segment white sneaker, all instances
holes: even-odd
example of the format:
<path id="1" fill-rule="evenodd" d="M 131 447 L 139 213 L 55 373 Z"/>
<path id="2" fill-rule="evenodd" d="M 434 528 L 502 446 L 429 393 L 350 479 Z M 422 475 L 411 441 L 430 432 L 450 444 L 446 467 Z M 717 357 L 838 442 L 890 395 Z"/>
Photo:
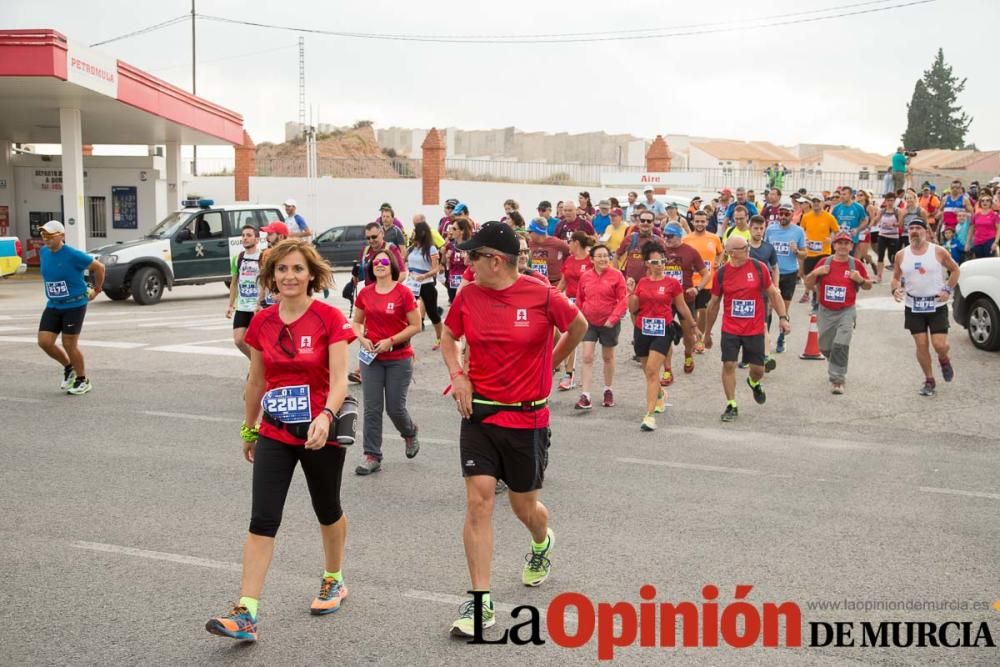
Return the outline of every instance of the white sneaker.
<path id="1" fill-rule="evenodd" d="M 64 368 L 64 377 L 63 381 L 60 386 L 61 390 L 66 391 L 73 385 L 76 378 L 76 374 L 74 369 L 70 368 L 67 372 Z"/>
<path id="2" fill-rule="evenodd" d="M 92 385 L 89 379 L 83 378 L 85 379 L 76 378 L 72 386 L 67 389 L 67 394 L 80 395 L 87 393 L 92 389 Z"/>

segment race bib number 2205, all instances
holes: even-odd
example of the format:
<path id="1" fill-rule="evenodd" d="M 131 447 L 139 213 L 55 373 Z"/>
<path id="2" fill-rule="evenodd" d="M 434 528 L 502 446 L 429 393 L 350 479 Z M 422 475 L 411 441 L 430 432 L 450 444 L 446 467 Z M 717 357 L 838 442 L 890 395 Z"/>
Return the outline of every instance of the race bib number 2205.
<path id="1" fill-rule="evenodd" d="M 310 389 L 308 385 L 299 385 L 276 388 L 269 391 L 262 398 L 262 406 L 267 414 L 279 421 L 285 423 L 307 423 L 312 420 L 310 408 Z"/>

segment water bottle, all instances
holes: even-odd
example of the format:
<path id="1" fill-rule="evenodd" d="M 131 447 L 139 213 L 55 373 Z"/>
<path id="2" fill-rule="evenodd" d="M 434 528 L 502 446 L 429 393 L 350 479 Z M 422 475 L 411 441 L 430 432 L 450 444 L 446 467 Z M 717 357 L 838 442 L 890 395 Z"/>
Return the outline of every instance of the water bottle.
<path id="1" fill-rule="evenodd" d="M 358 414 L 358 402 L 353 396 L 347 395 L 344 400 L 341 407 L 336 416 L 335 427 L 335 432 L 337 443 L 343 446 L 348 446 L 354 444 L 356 437 L 356 430 Z"/>

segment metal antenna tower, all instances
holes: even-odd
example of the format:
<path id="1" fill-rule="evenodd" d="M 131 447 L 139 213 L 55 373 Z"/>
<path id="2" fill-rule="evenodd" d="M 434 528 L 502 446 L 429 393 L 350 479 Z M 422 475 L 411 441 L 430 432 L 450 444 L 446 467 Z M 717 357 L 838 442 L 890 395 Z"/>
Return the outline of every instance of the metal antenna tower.
<path id="1" fill-rule="evenodd" d="M 306 130 L 305 85 L 305 65 L 304 36 L 298 37 L 299 57 L 299 117 L 298 121 L 300 130 L 300 135 L 304 135 Z"/>

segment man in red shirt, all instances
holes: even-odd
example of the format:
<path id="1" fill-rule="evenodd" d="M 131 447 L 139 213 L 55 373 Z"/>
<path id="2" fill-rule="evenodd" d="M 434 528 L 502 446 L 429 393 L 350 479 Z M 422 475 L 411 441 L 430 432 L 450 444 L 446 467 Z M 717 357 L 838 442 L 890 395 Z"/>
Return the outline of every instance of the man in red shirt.
<path id="1" fill-rule="evenodd" d="M 704 265 L 699 252 L 695 248 L 683 243 L 683 230 L 678 223 L 669 223 L 664 229 L 664 235 L 666 250 L 664 257 L 666 264 L 664 269 L 665 275 L 678 281 L 684 290 L 685 300 L 691 312 L 695 312 L 695 298 L 700 290 L 693 285 L 693 274 L 698 273 L 702 284 L 707 283 L 710 272 Z M 683 330 L 684 350 L 684 372 L 688 374 L 694 371 L 693 353 L 696 341 L 696 327 L 693 319 L 683 319 L 679 322 Z M 665 356 L 664 369 L 660 385 L 667 386 L 673 383 L 672 368 L 672 345 L 669 345 Z"/>
<path id="2" fill-rule="evenodd" d="M 778 287 L 772 283 L 770 268 L 749 257 L 749 242 L 741 236 L 731 235 L 726 244 L 726 252 L 731 259 L 719 269 L 715 277 L 708 309 L 707 329 L 705 333 L 705 347 L 711 347 L 711 331 L 719 312 L 721 302 L 723 310 L 721 345 L 723 366 L 722 381 L 728 404 L 721 417 L 722 421 L 729 422 L 738 418 L 738 409 L 735 397 L 735 370 L 741 348 L 742 359 L 750 368 L 747 383 L 752 389 L 755 402 L 765 404 L 766 395 L 760 382 L 764 374 L 765 346 L 765 295 L 778 313 L 781 331 L 787 335 L 792 331 Z"/>
<path id="3" fill-rule="evenodd" d="M 646 266 L 642 254 L 643 246 L 650 241 L 654 242 L 666 253 L 666 245 L 662 238 L 653 235 L 654 216 L 653 212 L 644 210 L 639 214 L 638 231 L 626 235 L 616 252 L 616 258 L 626 279 L 630 278 L 637 284 L 646 274 Z"/>
<path id="4" fill-rule="evenodd" d="M 541 220 L 536 218 L 528 225 L 530 255 L 529 268 L 546 276 L 553 286 L 559 282 L 562 276 L 562 262 L 570 253 L 569 243 L 559 238 L 548 236 L 546 227 Z"/>
<path id="5" fill-rule="evenodd" d="M 503 479 L 509 487 L 511 509 L 531 533 L 532 545 L 522 572 L 522 584 L 536 587 L 548 577 L 554 537 L 548 526 L 548 511 L 539 500 L 547 458 L 549 415 L 547 403 L 552 387 L 552 372 L 581 340 L 588 326 L 584 316 L 557 290 L 517 271 L 519 244 L 515 231 L 504 223 L 488 222 L 469 240 L 459 245 L 474 267 L 476 280 L 459 291 L 446 319 L 440 348 L 452 382 L 454 400 L 462 419 L 460 434 L 460 463 L 467 491 L 467 506 L 463 538 L 474 598 L 462 605 L 459 618 L 451 625 L 451 633 L 472 637 L 476 631 L 477 599 L 483 628 L 495 625 L 494 605 L 489 596 L 493 538 L 492 515 L 497 479 Z M 464 335 L 467 343 L 468 370 L 464 369 L 459 342 Z M 565 332 L 553 349 L 553 328 Z"/>
<path id="6" fill-rule="evenodd" d="M 855 301 L 858 289 L 871 290 L 872 283 L 862 262 L 850 256 L 853 245 L 851 233 L 839 232 L 833 239 L 834 256 L 823 259 L 805 279 L 807 289 L 816 286 L 819 304 L 817 319 L 819 334 L 819 348 L 828 360 L 828 373 L 834 395 L 843 394 L 848 362 L 849 350 L 856 319 Z"/>
<path id="7" fill-rule="evenodd" d="M 580 230 L 585 232 L 588 236 L 596 236 L 595 230 L 591 222 L 587 219 L 579 215 L 576 203 L 569 201 L 563 202 L 562 213 L 562 219 L 556 227 L 554 236 L 558 239 L 568 242 L 573 232 Z"/>

